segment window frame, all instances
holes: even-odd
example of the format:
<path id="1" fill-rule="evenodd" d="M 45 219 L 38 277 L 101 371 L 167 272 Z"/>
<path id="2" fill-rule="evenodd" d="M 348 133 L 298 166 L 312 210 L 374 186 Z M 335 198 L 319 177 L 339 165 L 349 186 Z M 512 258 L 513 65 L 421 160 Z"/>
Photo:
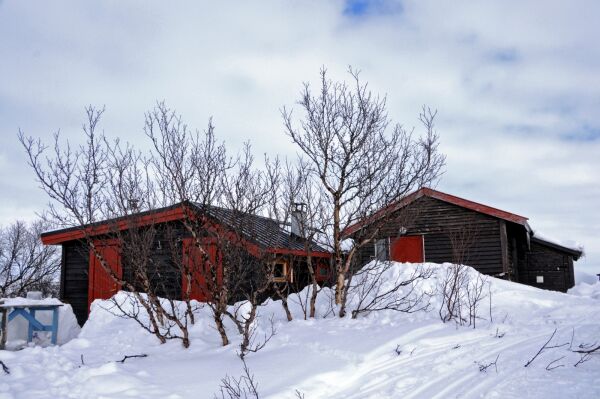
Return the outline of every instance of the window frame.
<path id="1" fill-rule="evenodd" d="M 384 238 L 377 238 L 373 240 L 374 253 L 373 258 L 381 261 L 385 261 L 390 259 L 390 240 L 389 236 Z M 382 258 L 379 253 L 381 251 L 384 256 Z"/>
<path id="2" fill-rule="evenodd" d="M 288 282 L 293 282 L 293 270 L 291 270 L 288 260 L 280 258 L 270 261 L 270 264 L 273 269 L 273 279 L 272 277 L 273 282 L 277 282 L 281 283 Z M 279 264 L 283 265 L 283 277 L 275 277 L 274 268 Z"/>

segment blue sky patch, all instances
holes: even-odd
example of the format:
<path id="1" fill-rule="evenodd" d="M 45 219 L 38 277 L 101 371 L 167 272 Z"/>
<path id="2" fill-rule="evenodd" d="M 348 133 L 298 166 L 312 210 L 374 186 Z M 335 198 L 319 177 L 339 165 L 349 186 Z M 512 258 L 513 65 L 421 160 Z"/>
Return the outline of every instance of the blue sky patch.
<path id="1" fill-rule="evenodd" d="M 504 49 L 500 49 L 493 52 L 491 56 L 492 61 L 499 63 L 510 63 L 518 61 L 519 55 L 515 48 L 508 48 Z"/>
<path id="2" fill-rule="evenodd" d="M 356 17 L 361 17 L 369 15 L 377 14 L 381 15 L 386 14 L 401 13 L 403 9 L 401 4 L 399 1 L 381 0 L 346 0 L 345 6 L 343 11 L 344 15 Z"/>
<path id="3" fill-rule="evenodd" d="M 581 128 L 574 132 L 567 133 L 561 136 L 562 139 L 566 141 L 585 142 L 592 142 L 600 139 L 600 128 L 592 126 L 585 124 Z"/>

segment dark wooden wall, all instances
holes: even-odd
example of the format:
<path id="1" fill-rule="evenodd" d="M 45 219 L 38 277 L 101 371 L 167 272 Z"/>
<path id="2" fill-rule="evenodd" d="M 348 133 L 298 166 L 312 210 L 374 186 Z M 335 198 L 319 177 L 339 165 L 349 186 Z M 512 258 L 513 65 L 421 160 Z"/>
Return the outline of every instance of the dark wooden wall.
<path id="1" fill-rule="evenodd" d="M 528 233 L 523 226 L 512 223 L 507 223 L 507 233 L 508 265 L 510 275 L 512 280 L 522 282 L 523 277 L 520 272 L 523 270 L 526 259 L 526 254 L 529 250 L 528 237 Z"/>
<path id="2" fill-rule="evenodd" d="M 406 235 L 424 235 L 424 243 L 425 261 L 437 263 L 454 262 L 451 235 L 456 234 L 465 234 L 465 229 L 470 230 L 466 233 L 472 236 L 463 262 L 474 267 L 485 274 L 498 275 L 506 271 L 503 262 L 503 251 L 501 239 L 501 220 L 439 200 L 428 197 L 421 197 L 406 208 L 400 216 L 391 215 L 388 222 L 380 230 L 379 238 L 397 237 L 402 226 L 406 229 Z M 363 265 L 374 258 L 374 248 L 372 244 L 362 248 L 359 254 L 360 261 Z"/>
<path id="3" fill-rule="evenodd" d="M 182 278 L 179 270 L 176 266 L 175 260 L 182 261 L 176 257 L 182 256 L 183 252 L 181 238 L 190 237 L 190 233 L 178 222 L 170 222 L 157 227 L 149 263 L 147 268 L 150 279 L 158 295 L 169 298 L 180 299 Z M 81 241 L 73 241 L 63 244 L 63 266 L 61 278 L 61 299 L 71 304 L 78 321 L 82 325 L 88 318 L 89 259 L 89 249 L 86 243 Z M 244 252 L 248 259 L 242 263 L 248 270 L 241 278 L 245 279 L 242 285 L 238 285 L 238 291 L 259 278 L 258 265 L 263 265 L 261 261 Z M 131 261 L 128 257 L 128 252 L 125 248 L 121 263 L 124 279 L 139 287 L 135 280 L 132 270 Z M 305 274 L 299 274 L 296 282 L 291 288 L 295 290 L 303 288 L 309 280 Z M 236 257 L 233 261 L 239 261 L 240 252 L 227 251 L 230 255 Z M 240 296 L 232 298 L 235 302 L 246 298 Z M 230 285 L 236 284 L 239 282 L 230 281 Z"/>
<path id="4" fill-rule="evenodd" d="M 524 226 L 499 219 L 429 197 L 422 197 L 406 207 L 401 215 L 390 215 L 386 224 L 382 227 L 378 239 L 394 239 L 404 226 L 406 235 L 424 235 L 424 243 L 425 261 L 437 263 L 456 262 L 451 237 L 469 228 L 474 238 L 473 243 L 469 246 L 462 263 L 472 266 L 481 272 L 490 275 L 498 276 L 541 288 L 561 291 L 565 291 L 574 285 L 573 254 L 548 245 L 535 239 L 529 240 L 527 231 Z M 359 250 L 358 263 L 364 265 L 375 258 L 374 244 L 369 244 Z M 536 283 L 536 276 L 544 275 L 544 283 Z"/>
<path id="5" fill-rule="evenodd" d="M 75 315 L 80 325 L 84 323 L 88 315 L 88 283 L 89 261 L 89 251 L 87 247 L 84 243 L 77 241 L 73 241 L 63 244 L 63 259 L 61 275 L 61 289 L 60 298 L 71 305 Z"/>
<path id="6" fill-rule="evenodd" d="M 80 325 L 86 321 L 88 316 L 89 260 L 89 249 L 86 243 L 82 241 L 71 241 L 63 244 L 63 255 L 61 275 L 61 291 L 60 296 L 65 302 L 70 303 Z M 154 239 L 151 261 L 148 265 L 148 272 L 151 282 L 156 288 L 157 294 L 164 297 L 181 298 L 181 275 L 174 265 L 172 247 L 168 242 L 173 242 L 173 237 L 183 237 L 188 231 L 172 223 L 158 230 Z M 124 279 L 137 285 L 134 278 L 131 265 L 126 256 L 124 256 L 121 263 Z M 177 242 L 178 254 L 182 254 L 181 242 Z"/>
<path id="7" fill-rule="evenodd" d="M 153 242 L 152 250 L 148 265 L 146 269 L 151 283 L 155 288 L 155 292 L 160 296 L 170 298 L 181 298 L 181 275 L 175 262 L 181 262 L 182 248 L 181 238 L 189 236 L 189 232 L 183 228 L 180 223 L 175 222 L 171 222 L 167 224 L 156 226 L 156 230 Z M 123 274 L 126 280 L 134 282 L 132 274 L 132 267 L 125 256 L 122 264 L 123 270 Z M 175 249 L 176 254 L 172 253 Z"/>
<path id="8" fill-rule="evenodd" d="M 521 268 L 519 269 L 520 281 L 526 284 L 540 288 L 565 292 L 574 285 L 573 256 L 567 253 L 544 244 L 532 239 L 530 251 L 526 252 L 525 257 L 525 261 L 521 263 Z M 537 276 L 543 276 L 544 282 L 539 284 L 536 280 Z"/>

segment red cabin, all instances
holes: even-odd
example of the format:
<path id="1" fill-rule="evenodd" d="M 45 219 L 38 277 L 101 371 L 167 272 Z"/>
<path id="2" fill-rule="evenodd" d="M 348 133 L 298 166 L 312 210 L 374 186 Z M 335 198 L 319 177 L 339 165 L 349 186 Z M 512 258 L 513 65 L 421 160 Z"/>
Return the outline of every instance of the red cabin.
<path id="1" fill-rule="evenodd" d="M 308 255 L 315 266 L 317 280 L 322 283 L 330 278 L 330 252 L 316 243 L 291 232 L 288 225 L 270 218 L 236 212 L 224 208 L 202 206 L 192 203 L 185 203 L 100 222 L 94 224 L 44 233 L 41 237 L 45 245 L 62 245 L 62 262 L 60 292 L 61 299 L 71 304 L 80 324 L 87 319 L 90 304 L 93 300 L 110 298 L 121 288 L 100 263 L 101 258 L 117 277 L 127 281 L 133 281 L 133 265 L 143 261 L 158 294 L 165 297 L 180 298 L 188 285 L 187 275 L 181 270 L 194 270 L 192 277 L 194 284 L 190 284 L 192 298 L 202 301 L 210 300 L 206 286 L 212 281 L 207 276 L 214 276 L 220 285 L 222 278 L 222 258 L 230 253 L 223 254 L 214 236 L 226 237 L 234 246 L 258 261 L 252 264 L 272 267 L 274 283 L 285 283 L 293 289 L 302 289 L 309 281 L 306 263 Z M 146 236 L 148 256 L 137 256 L 128 249 L 128 243 L 140 234 L 146 234 L 152 226 L 152 237 Z M 190 211 L 196 223 L 201 218 L 206 231 L 203 237 L 195 239 L 184 223 L 190 221 Z M 199 239 L 202 245 L 195 245 Z"/>

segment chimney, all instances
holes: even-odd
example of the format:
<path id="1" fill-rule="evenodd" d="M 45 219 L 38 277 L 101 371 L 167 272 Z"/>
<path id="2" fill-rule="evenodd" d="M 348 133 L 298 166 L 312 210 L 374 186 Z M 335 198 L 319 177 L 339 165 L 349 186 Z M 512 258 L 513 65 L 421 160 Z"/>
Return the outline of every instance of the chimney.
<path id="1" fill-rule="evenodd" d="M 292 203 L 291 218 L 291 234 L 300 237 L 305 237 L 305 228 L 306 230 L 305 222 L 306 224 L 305 215 L 305 208 L 306 204 L 302 203 Z"/>
<path id="2" fill-rule="evenodd" d="M 139 200 L 136 198 L 130 198 L 128 199 L 127 200 L 128 206 L 130 211 L 132 211 L 136 214 L 139 210 Z"/>

